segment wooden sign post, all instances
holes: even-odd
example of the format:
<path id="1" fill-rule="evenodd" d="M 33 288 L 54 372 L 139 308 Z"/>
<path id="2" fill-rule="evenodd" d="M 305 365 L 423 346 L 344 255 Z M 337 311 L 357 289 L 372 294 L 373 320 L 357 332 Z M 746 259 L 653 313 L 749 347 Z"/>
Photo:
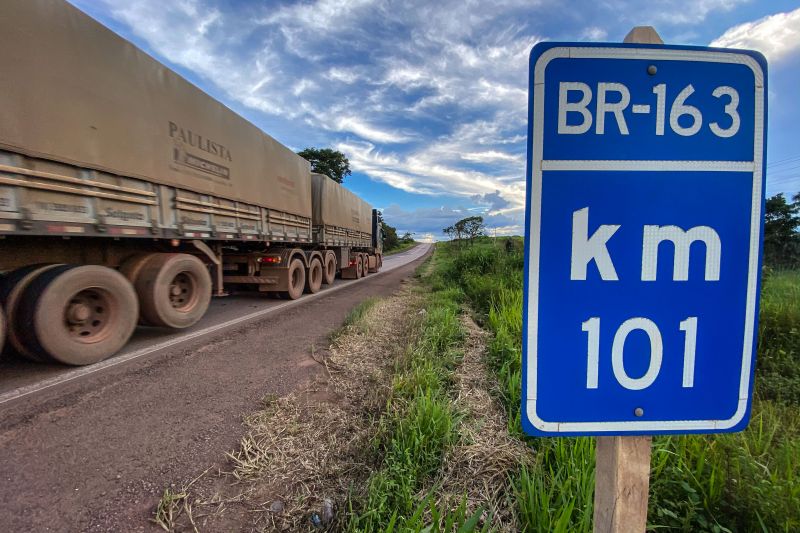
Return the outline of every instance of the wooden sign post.
<path id="1" fill-rule="evenodd" d="M 651 436 L 596 437 L 596 462 L 594 508 L 594 533 L 643 533 L 646 528 L 648 503 L 651 450 Z M 634 27 L 624 39 L 624 43 L 655 44 L 664 44 L 653 27 Z"/>

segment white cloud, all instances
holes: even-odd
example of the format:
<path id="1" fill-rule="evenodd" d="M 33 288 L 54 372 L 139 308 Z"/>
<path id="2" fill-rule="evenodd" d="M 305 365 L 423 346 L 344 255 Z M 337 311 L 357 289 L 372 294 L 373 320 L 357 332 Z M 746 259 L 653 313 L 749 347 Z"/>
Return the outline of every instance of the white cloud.
<path id="1" fill-rule="evenodd" d="M 488 150 L 490 151 L 474 152 L 470 152 L 462 153 L 460 157 L 464 160 L 481 163 L 489 163 L 498 161 L 502 161 L 518 163 L 524 163 L 524 156 L 516 154 L 511 154 L 494 150 Z"/>
<path id="2" fill-rule="evenodd" d="M 411 137 L 397 132 L 382 130 L 364 122 L 359 118 L 352 116 L 340 118 L 336 121 L 336 129 L 339 131 L 351 132 L 365 139 L 376 142 L 385 144 L 396 143 L 403 143 L 411 140 Z"/>
<path id="3" fill-rule="evenodd" d="M 432 233 L 428 232 L 428 233 L 415 234 L 414 238 L 417 242 L 430 243 L 436 242 L 436 236 Z"/>
<path id="4" fill-rule="evenodd" d="M 331 67 L 323 76 L 324 78 L 333 81 L 344 83 L 349 85 L 357 82 L 364 77 L 363 69 L 356 67 Z"/>
<path id="5" fill-rule="evenodd" d="M 594 26 L 585 29 L 582 33 L 581 38 L 591 41 L 602 41 L 607 39 L 608 35 L 607 30 Z"/>
<path id="6" fill-rule="evenodd" d="M 787 56 L 800 50 L 800 7 L 794 11 L 774 14 L 755 21 L 749 22 L 732 27 L 712 42 L 709 46 L 732 48 L 755 49 L 761 52 L 771 61 L 779 61 Z"/>
<path id="7" fill-rule="evenodd" d="M 742 4 L 746 3 L 751 0 L 662 0 L 651 4 L 644 8 L 637 4 L 638 9 L 634 11 L 632 6 L 626 6 L 638 17 L 647 16 L 647 10 L 654 8 L 658 9 L 652 19 L 657 22 L 662 22 L 673 25 L 691 25 L 705 22 L 709 14 L 718 11 L 725 12 L 730 11 Z"/>
<path id="8" fill-rule="evenodd" d="M 309 2 L 282 7 L 261 21 L 263 23 L 279 23 L 283 26 L 302 25 L 310 31 L 318 31 L 326 33 L 341 31 L 345 31 L 352 27 L 352 22 L 368 7 L 377 3 L 373 0 L 352 0 L 345 2 L 338 0 L 319 0 L 315 2 Z"/>

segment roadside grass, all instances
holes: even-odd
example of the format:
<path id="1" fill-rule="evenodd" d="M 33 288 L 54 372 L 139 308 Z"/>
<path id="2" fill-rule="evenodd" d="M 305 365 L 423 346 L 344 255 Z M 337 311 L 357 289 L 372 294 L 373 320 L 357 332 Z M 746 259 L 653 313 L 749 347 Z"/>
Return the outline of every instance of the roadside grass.
<path id="1" fill-rule="evenodd" d="M 384 256 L 392 255 L 406 251 L 418 245 L 419 243 L 415 241 L 410 242 L 400 243 L 397 247 L 390 250 L 384 252 Z"/>
<path id="2" fill-rule="evenodd" d="M 751 423 L 745 431 L 736 434 L 654 437 L 648 530 L 665 529 L 680 531 L 797 531 L 800 527 L 800 325 L 800 272 L 770 272 L 763 282 L 754 404 Z M 499 396 L 507 411 L 509 430 L 537 451 L 536 465 L 519 469 L 515 477 L 515 493 L 521 525 L 525 531 L 590 531 L 593 508 L 594 438 L 528 438 L 522 434 L 520 422 L 523 246 L 520 237 L 498 240 L 481 239 L 473 246 L 439 243 L 434 257 L 430 285 L 443 291 L 449 287 L 464 294 L 465 301 L 476 311 L 478 320 L 493 334 L 487 356 L 500 384 Z"/>
<path id="3" fill-rule="evenodd" d="M 422 298 L 410 326 L 408 345 L 395 362 L 392 383 L 373 443 L 374 467 L 364 489 L 351 494 L 348 519 L 344 530 L 351 532 L 429 532 L 518 531 L 515 511 L 507 494 L 512 491 L 509 473 L 521 458 L 530 456 L 529 452 L 506 432 L 502 408 L 495 403 L 490 392 L 495 382 L 484 365 L 485 333 L 464 314 L 463 303 L 465 297 L 461 289 L 451 286 L 435 287 L 429 282 L 440 258 L 434 257 L 417 270 L 417 278 L 423 282 L 414 289 Z"/>
<path id="4" fill-rule="evenodd" d="M 362 333 L 366 333 L 368 328 L 369 323 L 364 319 L 367 314 L 376 304 L 380 299 L 376 297 L 370 297 L 356 305 L 347 315 L 344 322 L 339 330 L 338 330 L 331 336 L 335 337 L 346 331 L 349 328 L 354 328 Z"/>
<path id="5" fill-rule="evenodd" d="M 454 296 L 458 290 L 430 293 L 413 326 L 412 342 L 395 364 L 394 376 L 385 411 L 379 422 L 379 429 L 373 443 L 379 464 L 368 482 L 366 492 L 361 501 L 351 501 L 352 510 L 346 531 L 397 531 L 422 530 L 424 522 L 423 516 L 430 506 L 429 498 L 419 498 L 418 494 L 426 480 L 434 476 L 440 467 L 445 450 L 455 442 L 460 414 L 453 407 L 449 394 L 453 381 L 453 372 L 462 355 L 461 345 L 464 335 L 459 319 L 459 304 Z M 443 520 L 455 520 L 455 516 L 447 514 Z"/>
<path id="6" fill-rule="evenodd" d="M 756 391 L 758 398 L 796 405 L 800 405 L 800 271 L 774 271 L 766 270 L 762 286 L 760 312 L 757 368 L 758 376 Z"/>

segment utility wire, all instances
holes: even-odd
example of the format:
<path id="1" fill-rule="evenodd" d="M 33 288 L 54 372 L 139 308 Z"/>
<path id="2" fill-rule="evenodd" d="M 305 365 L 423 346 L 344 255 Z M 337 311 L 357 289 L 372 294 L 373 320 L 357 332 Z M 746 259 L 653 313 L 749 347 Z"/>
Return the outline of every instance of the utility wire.
<path id="1" fill-rule="evenodd" d="M 776 161 L 770 162 L 767 165 L 768 169 L 770 167 L 779 166 L 784 164 L 793 162 L 799 160 L 800 160 L 800 155 L 795 155 L 797 156 L 791 156 L 791 157 Z"/>

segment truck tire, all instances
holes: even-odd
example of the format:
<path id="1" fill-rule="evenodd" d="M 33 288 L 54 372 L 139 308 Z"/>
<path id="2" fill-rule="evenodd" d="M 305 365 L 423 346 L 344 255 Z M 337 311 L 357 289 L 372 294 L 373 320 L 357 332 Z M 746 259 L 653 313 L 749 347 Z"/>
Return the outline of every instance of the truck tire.
<path id="1" fill-rule="evenodd" d="M 363 259 L 361 254 L 358 254 L 357 258 L 356 271 L 356 278 L 359 279 L 363 277 L 364 277 Z"/>
<path id="2" fill-rule="evenodd" d="M 192 326 L 201 319 L 207 310 L 211 299 L 212 285 L 210 274 L 202 261 L 193 255 L 177 253 L 158 253 L 152 255 L 141 268 L 135 284 L 135 289 L 138 296 L 142 318 L 148 323 L 154 326 L 181 329 Z"/>
<path id="3" fill-rule="evenodd" d="M 5 310 L 6 316 L 8 346 L 6 353 L 13 352 L 27 359 L 37 362 L 48 362 L 48 359 L 28 350 L 19 338 L 17 317 L 18 305 L 21 300 L 21 296 L 30 283 L 43 273 L 51 269 L 62 265 L 56 264 L 36 264 L 22 267 L 8 274 L 0 286 L 0 303 Z"/>
<path id="4" fill-rule="evenodd" d="M 311 261 L 306 273 L 305 290 L 308 293 L 313 294 L 320 291 L 323 279 L 323 270 L 322 265 L 319 259 L 315 257 Z"/>
<path id="5" fill-rule="evenodd" d="M 138 305 L 136 295 L 129 281 L 117 271 L 107 267 L 92 265 L 79 266 L 61 265 L 42 273 L 27 286 L 20 300 L 17 321 L 20 339 L 29 352 L 69 365 L 86 365 L 98 362 L 109 357 L 121 349 L 127 342 L 135 329 L 138 315 Z"/>
<path id="6" fill-rule="evenodd" d="M 302 296 L 305 286 L 306 270 L 301 259 L 295 258 L 290 263 L 288 271 L 288 281 L 289 287 L 288 291 L 284 291 L 281 295 L 285 298 L 292 300 L 298 299 Z"/>
<path id="7" fill-rule="evenodd" d="M 366 276 L 373 272 L 375 270 L 371 270 L 369 264 L 369 255 L 367 254 L 362 254 L 363 262 L 363 270 L 364 276 Z"/>
<path id="8" fill-rule="evenodd" d="M 139 254 L 136 254 L 130 257 L 123 262 L 118 271 L 135 287 L 140 274 L 144 266 L 157 253 L 143 253 Z M 152 325 L 140 315 L 138 321 L 140 325 Z"/>
<path id="9" fill-rule="evenodd" d="M 124 276 L 133 284 L 134 286 L 146 262 L 150 260 L 155 253 L 142 253 L 133 255 L 128 258 L 120 265 L 119 272 Z"/>
<path id="10" fill-rule="evenodd" d="M 6 335 L 6 324 L 5 315 L 3 311 L 2 307 L 0 307 L 0 353 L 2 353 L 3 348 Z"/>
<path id="11" fill-rule="evenodd" d="M 336 275 L 336 260 L 334 254 L 330 253 L 325 255 L 325 265 L 323 273 L 323 284 L 329 285 L 333 283 L 335 279 Z"/>

